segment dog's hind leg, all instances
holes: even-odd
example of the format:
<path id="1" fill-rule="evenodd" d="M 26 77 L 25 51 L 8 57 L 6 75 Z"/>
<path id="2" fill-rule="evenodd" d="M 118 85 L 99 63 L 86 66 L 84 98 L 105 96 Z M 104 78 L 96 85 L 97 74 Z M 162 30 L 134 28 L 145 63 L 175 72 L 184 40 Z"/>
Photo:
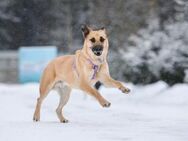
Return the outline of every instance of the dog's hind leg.
<path id="1" fill-rule="evenodd" d="M 37 98 L 37 102 L 34 114 L 33 119 L 33 121 L 37 121 L 36 122 L 40 120 L 40 115 L 41 105 L 43 101 L 46 97 L 52 88 L 53 88 L 54 82 L 50 83 L 45 89 L 40 88 L 40 96 Z"/>
<path id="2" fill-rule="evenodd" d="M 38 97 L 36 107 L 33 118 L 33 121 L 39 121 L 40 119 L 40 113 L 41 105 L 43 101 L 53 87 L 54 87 L 55 81 L 54 75 L 48 75 L 47 70 L 45 70 L 41 79 L 40 86 L 40 91 L 39 89 L 40 93 L 40 96 Z"/>
<path id="3" fill-rule="evenodd" d="M 57 91 L 60 97 L 59 105 L 58 106 L 56 110 L 57 115 L 60 121 L 60 122 L 65 123 L 69 122 L 68 121 L 63 115 L 63 108 L 67 103 L 69 99 L 71 91 L 71 88 L 63 82 L 58 82 L 55 86 L 55 88 Z"/>

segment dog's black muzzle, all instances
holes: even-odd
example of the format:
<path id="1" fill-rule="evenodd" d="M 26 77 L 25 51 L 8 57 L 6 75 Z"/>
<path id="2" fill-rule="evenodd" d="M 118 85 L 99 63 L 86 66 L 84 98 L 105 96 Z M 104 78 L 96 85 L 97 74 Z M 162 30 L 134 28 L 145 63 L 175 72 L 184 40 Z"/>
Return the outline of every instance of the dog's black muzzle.
<path id="1" fill-rule="evenodd" d="M 93 53 L 97 56 L 100 56 L 101 55 L 103 50 L 103 46 L 101 45 L 97 45 L 93 47 L 92 48 Z"/>

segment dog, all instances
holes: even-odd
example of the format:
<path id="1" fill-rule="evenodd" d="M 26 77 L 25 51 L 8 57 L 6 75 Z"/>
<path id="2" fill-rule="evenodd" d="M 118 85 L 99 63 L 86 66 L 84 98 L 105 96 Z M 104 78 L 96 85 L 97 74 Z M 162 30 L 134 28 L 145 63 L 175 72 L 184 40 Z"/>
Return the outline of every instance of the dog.
<path id="1" fill-rule="evenodd" d="M 72 88 L 79 89 L 94 97 L 98 101 L 102 107 L 110 107 L 111 103 L 106 100 L 94 87 L 95 83 L 99 81 L 105 85 L 110 87 L 114 87 L 120 89 L 124 93 L 129 93 L 130 89 L 122 85 L 122 83 L 111 78 L 107 61 L 107 57 L 109 46 L 108 38 L 106 32 L 106 28 L 94 29 L 84 24 L 81 29 L 83 34 L 84 40 L 83 48 L 81 50 L 77 50 L 74 55 L 67 55 L 58 57 L 51 61 L 44 70 L 43 74 L 41 78 L 39 92 L 40 90 L 40 95 L 37 101 L 36 107 L 33 118 L 34 121 L 40 121 L 40 113 L 41 105 L 43 101 L 50 91 L 50 90 L 55 89 L 59 93 L 60 97 L 59 105 L 56 110 L 57 115 L 61 123 L 67 123 L 68 121 L 63 114 L 63 108 L 67 103 L 69 99 Z"/>

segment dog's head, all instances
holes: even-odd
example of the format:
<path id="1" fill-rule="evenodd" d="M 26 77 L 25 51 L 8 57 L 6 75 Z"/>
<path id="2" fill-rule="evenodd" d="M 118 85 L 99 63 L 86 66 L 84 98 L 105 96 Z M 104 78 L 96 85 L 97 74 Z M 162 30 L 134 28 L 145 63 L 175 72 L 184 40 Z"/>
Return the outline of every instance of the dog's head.
<path id="1" fill-rule="evenodd" d="M 108 51 L 108 39 L 107 37 L 105 28 L 95 29 L 93 29 L 85 25 L 82 26 L 82 31 L 84 38 L 84 48 L 83 48 L 87 53 L 89 56 L 95 59 L 102 58 L 106 56 Z"/>

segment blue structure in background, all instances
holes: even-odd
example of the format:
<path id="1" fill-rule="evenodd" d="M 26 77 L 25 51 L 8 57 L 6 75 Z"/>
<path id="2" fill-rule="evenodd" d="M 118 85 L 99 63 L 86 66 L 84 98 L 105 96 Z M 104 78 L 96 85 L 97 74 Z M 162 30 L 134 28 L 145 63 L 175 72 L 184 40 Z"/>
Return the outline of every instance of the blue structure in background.
<path id="1" fill-rule="evenodd" d="M 19 81 L 20 83 L 31 82 L 39 82 L 41 75 L 45 67 L 49 62 L 50 61 L 57 56 L 57 48 L 54 46 L 44 46 L 40 47 L 23 47 L 19 48 Z"/>

